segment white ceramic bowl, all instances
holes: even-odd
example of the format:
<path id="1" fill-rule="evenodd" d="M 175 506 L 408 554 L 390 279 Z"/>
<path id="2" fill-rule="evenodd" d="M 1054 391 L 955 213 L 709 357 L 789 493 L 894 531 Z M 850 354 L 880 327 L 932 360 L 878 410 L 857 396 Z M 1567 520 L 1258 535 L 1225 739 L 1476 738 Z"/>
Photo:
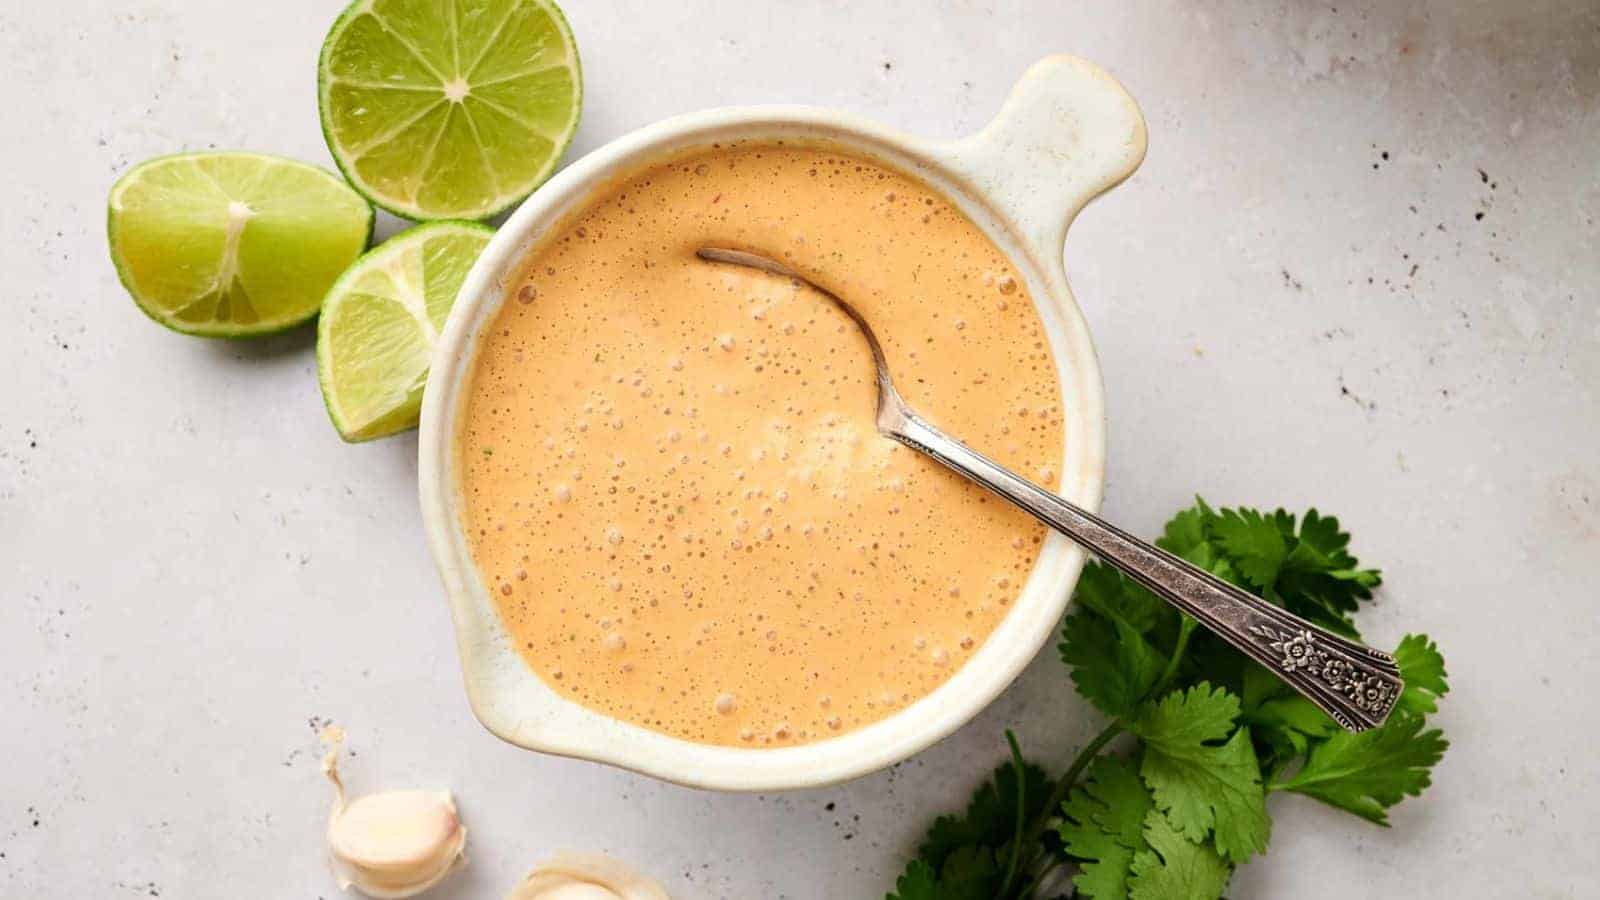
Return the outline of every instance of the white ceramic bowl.
<path id="1" fill-rule="evenodd" d="M 454 305 L 433 362 L 421 415 L 419 477 L 425 529 L 451 604 L 467 689 L 474 713 L 493 734 L 521 747 L 612 764 L 682 784 L 724 790 L 769 790 L 821 785 L 861 775 L 903 760 L 963 725 L 1011 683 L 1055 631 L 1083 562 L 1083 552 L 1056 534 L 1048 540 L 1017 602 L 970 661 L 935 691 L 879 722 L 824 742 L 775 749 L 743 749 L 693 743 L 605 716 L 556 694 L 528 669 L 509 641 L 470 554 L 458 512 L 458 479 L 453 440 L 477 341 L 500 307 L 520 262 L 564 215 L 586 204 L 595 188 L 684 150 L 721 141 L 769 138 L 826 142 L 914 175 L 951 198 L 1008 255 L 1024 276 L 1048 335 L 1063 397 L 1065 448 L 1061 493 L 1084 508 L 1098 509 L 1103 482 L 1104 436 L 1100 372 L 1088 332 L 1066 282 L 1062 249 L 1068 225 L 1087 201 L 1126 178 L 1143 159 L 1146 139 L 1142 114 L 1123 88 L 1101 69 L 1076 58 L 1054 55 L 1035 64 L 1017 84 L 997 117 L 981 133 L 953 142 L 927 142 L 830 109 L 783 106 L 719 109 L 672 118 L 623 136 L 568 166 L 522 204 L 496 235 L 470 272 Z"/>

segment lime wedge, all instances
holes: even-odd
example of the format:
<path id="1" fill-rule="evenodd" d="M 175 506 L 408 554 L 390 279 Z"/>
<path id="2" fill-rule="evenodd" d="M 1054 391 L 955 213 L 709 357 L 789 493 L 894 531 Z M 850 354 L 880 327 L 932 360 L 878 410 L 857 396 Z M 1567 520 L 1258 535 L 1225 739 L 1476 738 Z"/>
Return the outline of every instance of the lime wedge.
<path id="1" fill-rule="evenodd" d="M 314 317 L 329 286 L 369 242 L 374 217 L 372 207 L 335 175 L 293 160 L 245 152 L 202 152 L 160 157 L 140 164 L 123 175 L 110 190 L 108 232 L 111 255 L 122 282 L 142 310 L 159 323 L 182 332 L 205 336 L 240 337 L 280 331 Z"/>
<path id="2" fill-rule="evenodd" d="M 335 283 L 326 296 L 318 326 L 317 357 L 319 378 L 328 413 L 341 436 L 348 441 L 364 441 L 392 434 L 416 425 L 433 349 L 464 277 L 493 234 L 492 228 L 473 222 L 447 221 L 418 226 L 398 235 L 357 260 Z"/>
<path id="3" fill-rule="evenodd" d="M 324 134 L 337 164 L 357 190 L 383 209 L 413 220 L 489 218 L 523 199 L 550 175 L 576 129 L 581 109 L 582 84 L 577 45 L 561 10 L 550 0 L 355 0 L 332 26 L 321 51 L 318 76 L 319 104 Z"/>

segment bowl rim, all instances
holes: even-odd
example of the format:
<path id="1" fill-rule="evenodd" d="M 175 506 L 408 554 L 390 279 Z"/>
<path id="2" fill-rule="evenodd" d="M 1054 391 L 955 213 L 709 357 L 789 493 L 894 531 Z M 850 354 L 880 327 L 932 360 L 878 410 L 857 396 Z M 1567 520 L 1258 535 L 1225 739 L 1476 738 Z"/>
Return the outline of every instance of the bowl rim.
<path id="1" fill-rule="evenodd" d="M 506 299 L 506 287 L 530 249 L 607 184 L 693 147 L 728 141 L 780 139 L 826 143 L 899 169 L 940 192 L 978 225 L 1022 273 L 1046 333 L 1063 401 L 1064 438 L 1061 495 L 1089 510 L 1099 509 L 1104 479 L 1103 392 L 1099 364 L 1084 317 L 1066 283 L 1061 243 L 1037 235 L 1062 234 L 1081 203 L 1127 174 L 1103 185 L 1069 208 L 1054 209 L 1058 224 L 1030 221 L 1031 212 L 1004 201 L 993 159 L 969 164 L 973 143 L 989 131 L 961 141 L 925 141 L 850 114 L 819 107 L 778 105 L 712 109 L 666 119 L 619 137 L 571 164 L 521 205 L 499 230 L 467 275 L 437 344 L 422 406 L 418 454 L 419 489 L 426 537 L 449 599 L 468 697 L 475 716 L 492 734 L 521 747 L 609 764 L 680 784 L 722 790 L 773 790 L 818 786 L 858 777 L 911 757 L 968 722 L 1015 680 L 1054 633 L 1086 556 L 1058 534 L 1049 535 L 1019 597 L 975 654 L 936 689 L 884 719 L 832 738 L 795 746 L 757 750 L 695 743 L 618 720 L 557 694 L 528 668 L 507 639 L 468 550 L 458 514 L 454 440 L 480 333 Z"/>

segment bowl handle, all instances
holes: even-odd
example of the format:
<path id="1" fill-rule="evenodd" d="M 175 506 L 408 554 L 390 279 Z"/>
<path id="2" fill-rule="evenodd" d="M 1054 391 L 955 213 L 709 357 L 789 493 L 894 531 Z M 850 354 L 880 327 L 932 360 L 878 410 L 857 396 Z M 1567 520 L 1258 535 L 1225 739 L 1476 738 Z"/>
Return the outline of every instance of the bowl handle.
<path id="1" fill-rule="evenodd" d="M 1056 274 L 1063 274 L 1063 248 L 1068 225 L 1091 199 L 1126 179 L 1144 159 L 1147 141 L 1145 121 L 1135 101 L 1111 75 L 1092 63 L 1069 55 L 1052 55 L 1032 65 L 1013 88 L 997 116 L 980 132 L 946 147 L 946 164 L 976 185 L 1012 219 L 1029 248 Z"/>

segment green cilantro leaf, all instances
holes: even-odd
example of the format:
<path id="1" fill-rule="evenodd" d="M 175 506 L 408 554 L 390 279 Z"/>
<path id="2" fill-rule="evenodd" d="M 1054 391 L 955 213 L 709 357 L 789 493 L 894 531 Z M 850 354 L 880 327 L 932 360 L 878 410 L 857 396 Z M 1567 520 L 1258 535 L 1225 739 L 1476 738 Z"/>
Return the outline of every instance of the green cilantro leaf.
<path id="1" fill-rule="evenodd" d="M 1061 657 L 1071 668 L 1071 678 L 1080 694 L 1109 716 L 1116 718 L 1131 712 L 1152 688 L 1165 666 L 1165 657 L 1150 644 L 1139 631 L 1120 619 L 1106 619 L 1087 610 L 1069 615 L 1063 623 L 1063 639 L 1058 647 Z"/>
<path id="2" fill-rule="evenodd" d="M 1202 498 L 1196 496 L 1196 506 L 1177 512 L 1166 525 L 1162 536 L 1155 541 L 1161 548 L 1186 559 L 1191 552 L 1207 543 L 1209 539 L 1209 530 L 1215 514 Z"/>
<path id="3" fill-rule="evenodd" d="M 1238 691 L 1242 709 L 1247 717 L 1265 702 L 1278 697 L 1292 694 L 1292 690 L 1279 678 L 1263 666 L 1252 661 L 1241 673 L 1240 687 Z"/>
<path id="4" fill-rule="evenodd" d="M 960 847 L 950 854 L 939 872 L 922 859 L 913 859 L 896 883 L 896 889 L 887 896 L 886 900 L 993 900 L 999 888 L 1000 872 L 992 853 L 987 847 Z"/>
<path id="5" fill-rule="evenodd" d="M 1430 770 L 1440 759 L 1449 745 L 1438 729 L 1423 731 L 1423 716 L 1397 708 L 1383 727 L 1359 733 L 1337 732 L 1312 747 L 1304 765 L 1295 774 L 1272 785 L 1272 789 L 1299 792 L 1383 826 L 1388 824 L 1385 811 L 1409 795 L 1416 796 L 1430 784 Z"/>
<path id="6" fill-rule="evenodd" d="M 1072 880 L 1077 896 L 1094 900 L 1125 900 L 1128 896 L 1128 881 L 1136 851 L 1113 841 L 1106 840 L 1105 844 L 1088 849 L 1095 855 L 1080 863 L 1080 872 Z"/>
<path id="7" fill-rule="evenodd" d="M 1231 875 L 1231 868 L 1209 845 L 1190 843 L 1160 812 L 1152 811 L 1147 816 L 1144 837 L 1150 848 L 1136 854 L 1132 862 L 1128 896 L 1133 900 L 1216 900 L 1221 897 Z"/>
<path id="8" fill-rule="evenodd" d="M 1074 596 L 1077 603 L 1106 618 L 1123 621 L 1141 633 L 1147 633 L 1163 623 L 1174 619 L 1177 615 L 1171 607 L 1148 590 L 1109 565 L 1098 562 L 1090 562 L 1082 569 Z"/>
<path id="9" fill-rule="evenodd" d="M 927 863 L 920 859 L 913 859 L 908 864 L 903 874 L 897 879 L 895 890 L 887 895 L 886 900 L 940 900 L 940 896 L 937 875 Z"/>
<path id="10" fill-rule="evenodd" d="M 1251 735 L 1258 745 L 1258 761 L 1264 772 L 1306 754 L 1311 739 L 1325 737 L 1340 727 L 1316 705 L 1290 689 L 1279 679 L 1254 661 L 1244 664 L 1241 694 L 1243 711 L 1240 721 L 1251 728 Z"/>
<path id="11" fill-rule="evenodd" d="M 1241 709 L 1237 697 L 1224 690 L 1202 682 L 1186 691 L 1180 690 L 1169 693 L 1157 703 L 1146 705 L 1130 724 L 1130 729 L 1151 745 L 1161 748 L 1195 745 L 1205 742 L 1223 740 L 1231 733 Z"/>
<path id="12" fill-rule="evenodd" d="M 1353 568 L 1356 562 L 1346 551 L 1351 536 L 1340 531 L 1338 520 L 1330 516 L 1322 516 L 1314 507 L 1306 513 L 1297 536 L 1298 540 L 1285 567 L 1297 571 L 1328 571 Z"/>
<path id="13" fill-rule="evenodd" d="M 1191 636 L 1180 669 L 1181 676 L 1171 687 L 1187 687 L 1203 682 L 1226 689 L 1238 695 L 1243 693 L 1246 674 L 1255 663 L 1207 629 L 1197 627 Z"/>
<path id="14" fill-rule="evenodd" d="M 917 854 L 936 872 L 941 873 L 952 854 L 963 847 L 980 846 L 998 850 L 1012 840 L 1015 832 L 1017 812 L 1017 770 L 1009 761 L 996 769 L 993 778 L 977 788 L 963 816 L 943 816 L 935 820 Z M 1025 764 L 1023 771 L 1024 817 L 1030 821 L 1042 812 L 1051 788 L 1049 776 L 1037 765 Z"/>
<path id="15" fill-rule="evenodd" d="M 1147 751 L 1141 773 L 1150 786 L 1158 804 L 1191 839 L 1200 840 L 1214 825 L 1213 839 L 1220 854 L 1236 863 L 1264 850 L 1270 835 L 1270 823 L 1265 808 L 1258 763 L 1247 728 L 1238 730 L 1222 747 L 1192 746 L 1177 752 Z"/>
<path id="16" fill-rule="evenodd" d="M 1225 858 L 1239 863 L 1265 848 L 1270 832 L 1270 821 L 1266 813 L 1258 761 L 1247 728 L 1233 729 L 1241 710 L 1238 699 L 1226 691 L 1203 682 L 1185 691 L 1173 691 L 1156 704 L 1146 706 L 1129 728 L 1146 742 L 1141 774 L 1150 787 L 1157 806 L 1190 841 L 1199 842 L 1214 829 L 1216 849 Z"/>
<path id="17" fill-rule="evenodd" d="M 1248 508 L 1221 510 L 1212 528 L 1222 548 L 1232 559 L 1235 566 L 1251 584 L 1264 590 L 1272 588 L 1289 553 L 1288 543 L 1279 521 Z"/>
<path id="18" fill-rule="evenodd" d="M 1023 822 L 1031 821 L 1042 815 L 1052 787 L 1048 775 L 1038 766 L 1023 762 L 1020 772 L 1016 764 L 1009 762 L 996 769 L 993 777 L 978 787 L 962 816 L 942 816 L 935 821 L 918 851 L 917 859 L 907 866 L 888 900 L 991 900 L 1000 895 L 1018 826 L 1018 793 L 1021 788 Z"/>
<path id="19" fill-rule="evenodd" d="M 1272 592 L 1287 609 L 1351 637 L 1358 636 L 1350 616 L 1381 582 L 1381 574 L 1375 570 L 1360 570 L 1357 559 L 1348 552 L 1349 534 L 1340 531 L 1337 518 L 1321 515 L 1314 509 L 1307 512 Z"/>
<path id="20" fill-rule="evenodd" d="M 959 847 L 949 855 L 940 871 L 938 899 L 943 900 L 992 900 L 998 895 L 1003 873 L 994 851 L 990 847 L 974 846 Z"/>
<path id="21" fill-rule="evenodd" d="M 1397 702 L 1398 708 L 1420 713 L 1432 713 L 1437 711 L 1437 698 L 1448 693 L 1444 661 L 1434 642 L 1425 635 L 1406 635 L 1394 652 L 1405 686 Z"/>
<path id="22" fill-rule="evenodd" d="M 1213 534 L 1219 515 L 1197 496 L 1195 506 L 1178 512 L 1166 525 L 1162 536 L 1155 541 L 1158 546 L 1194 564 L 1231 583 L 1240 583 L 1241 577 L 1233 563 L 1223 553 Z"/>
<path id="23" fill-rule="evenodd" d="M 1255 720 L 1280 726 L 1309 737 L 1325 737 L 1335 732 L 1339 726 L 1324 712 L 1310 700 L 1299 694 L 1291 694 L 1266 701 L 1256 710 Z"/>
<path id="24" fill-rule="evenodd" d="M 1146 847 L 1142 834 L 1145 816 L 1154 807 L 1150 794 L 1141 782 L 1133 764 L 1119 757 L 1102 756 L 1089 767 L 1083 786 L 1074 790 L 1062 807 L 1062 819 L 1057 828 L 1066 852 L 1079 861 L 1080 873 L 1072 880 L 1079 896 L 1095 900 L 1125 900 L 1130 869 L 1135 854 Z"/>

